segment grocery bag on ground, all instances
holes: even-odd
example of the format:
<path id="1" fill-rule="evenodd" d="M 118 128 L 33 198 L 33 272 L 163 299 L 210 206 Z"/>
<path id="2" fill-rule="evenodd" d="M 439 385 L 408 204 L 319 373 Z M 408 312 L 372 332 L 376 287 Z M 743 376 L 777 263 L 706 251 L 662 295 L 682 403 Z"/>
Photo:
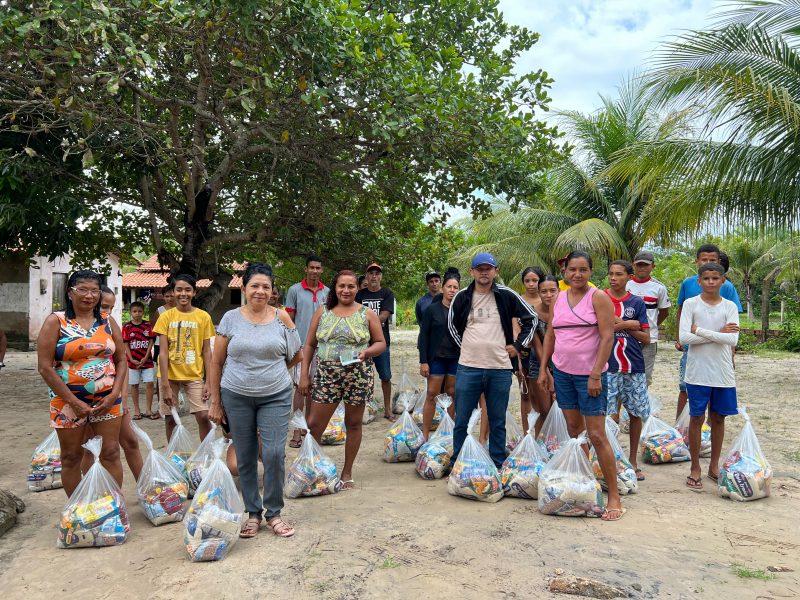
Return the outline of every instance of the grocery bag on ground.
<path id="1" fill-rule="evenodd" d="M 371 397 L 366 403 L 365 408 L 362 419 L 362 424 L 367 424 L 372 423 L 375 419 L 377 415 L 379 409 L 378 404 L 374 397 Z"/>
<path id="2" fill-rule="evenodd" d="M 527 499 L 538 499 L 538 490 L 539 476 L 548 459 L 547 454 L 537 442 L 534 437 L 534 426 L 540 414 L 532 410 L 528 415 L 528 429 L 526 434 L 503 463 L 500 472 L 504 495 Z"/>
<path id="3" fill-rule="evenodd" d="M 214 457 L 199 486 L 184 519 L 184 541 L 191 561 L 195 562 L 220 560 L 228 554 L 238 539 L 244 511 L 244 505 L 225 461 L 229 441 L 224 438 L 219 438 L 213 442 L 212 449 Z"/>
<path id="4" fill-rule="evenodd" d="M 206 471 L 214 459 L 213 444 L 217 438 L 217 424 L 211 421 L 211 428 L 194 453 L 187 459 L 185 464 L 189 487 L 189 497 L 193 496 L 199 486 Z"/>
<path id="5" fill-rule="evenodd" d="M 688 401 L 675 423 L 675 427 L 683 437 L 687 447 L 689 444 L 689 436 L 690 412 Z M 704 421 L 701 430 L 701 444 L 699 456 L 705 458 L 710 457 L 711 453 L 711 427 Z"/>
<path id="6" fill-rule="evenodd" d="M 384 439 L 384 451 L 383 460 L 390 463 L 414 461 L 418 451 L 425 441 L 422 432 L 415 422 L 411 414 L 407 410 L 403 410 L 401 415 L 388 431 Z"/>
<path id="7" fill-rule="evenodd" d="M 324 445 L 335 445 L 344 443 L 346 440 L 345 413 L 344 403 L 340 402 L 333 414 L 321 437 L 321 443 Z"/>
<path id="8" fill-rule="evenodd" d="M 449 476 L 448 483 L 448 492 L 452 495 L 481 501 L 498 502 L 503 496 L 503 490 L 499 473 L 488 452 L 473 436 L 467 435 Z M 480 409 L 476 408 L 470 417 L 467 431 L 471 431 L 480 418 Z"/>
<path id="9" fill-rule="evenodd" d="M 556 400 L 552 405 L 549 412 L 544 421 L 537 440 L 550 457 L 554 455 L 566 441 L 570 439 L 565 418 L 562 411 L 559 406 Z"/>
<path id="10" fill-rule="evenodd" d="M 435 432 L 431 435 L 429 440 L 422 445 L 416 455 L 415 464 L 417 473 L 424 479 L 440 479 L 448 472 L 453 451 L 453 438 L 454 422 L 446 410 L 452 402 L 450 396 L 444 394 L 437 397 L 437 407 L 441 405 L 443 410 L 442 420 Z"/>
<path id="11" fill-rule="evenodd" d="M 589 442 L 585 430 L 576 438 L 567 440 L 539 473 L 538 506 L 541 513 L 550 515 L 600 517 L 605 509 L 605 503 L 601 487 L 595 478 L 590 464 L 581 446 Z"/>
<path id="12" fill-rule="evenodd" d="M 166 455 L 176 466 L 188 482 L 188 473 L 186 467 L 186 461 L 193 455 L 195 448 L 190 433 L 182 424 L 181 420 L 175 407 L 171 407 L 171 415 L 176 424 L 166 450 Z"/>
<path id="13" fill-rule="evenodd" d="M 287 470 L 284 493 L 287 498 L 296 498 L 302 496 L 314 496 L 337 493 L 341 487 L 335 464 L 323 451 L 311 434 L 303 436 L 303 441 L 297 457 Z M 290 423 L 292 428 L 308 431 L 308 425 L 302 410 L 298 410 L 293 413 Z"/>
<path id="14" fill-rule="evenodd" d="M 181 521 L 186 511 L 186 501 L 188 497 L 188 485 L 182 474 L 173 462 L 168 459 L 160 452 L 154 449 L 150 437 L 133 422 L 133 428 L 144 448 L 148 453 L 144 461 L 141 473 L 136 486 L 138 499 L 143 511 L 152 524 L 157 526 L 167 523 Z"/>
<path id="15" fill-rule="evenodd" d="M 452 403 L 452 398 L 447 394 L 438 394 L 435 399 L 435 410 L 432 422 L 432 427 L 438 427 L 442 420 L 447 409 Z M 444 402 L 446 398 L 448 401 L 445 406 Z"/>
<path id="16" fill-rule="evenodd" d="M 625 407 L 626 406 L 622 406 L 620 411 L 619 420 L 619 427 L 621 432 L 626 434 L 630 432 L 630 416 Z"/>
<path id="17" fill-rule="evenodd" d="M 739 407 L 738 412 L 745 420 L 745 424 L 742 430 L 728 451 L 718 479 L 719 491 L 721 496 L 740 501 L 751 501 L 770 496 L 771 490 L 772 470 L 761 448 L 752 426 L 751 420 L 744 407 Z"/>
<path id="18" fill-rule="evenodd" d="M 36 448 L 33 453 L 27 478 L 27 484 L 30 491 L 37 492 L 62 487 L 61 478 L 61 449 L 55 428 Z"/>
<path id="19" fill-rule="evenodd" d="M 391 409 L 394 414 L 399 414 L 405 410 L 409 410 L 409 408 L 414 406 L 417 395 L 419 391 L 413 384 L 404 366 L 403 365 L 402 372 L 397 390 L 392 396 Z"/>
<path id="20" fill-rule="evenodd" d="M 681 462 L 690 460 L 689 448 L 686 444 L 682 435 L 673 427 L 651 414 L 643 426 L 640 438 L 639 446 L 643 460 L 647 463 L 654 464 L 659 464 L 673 462 Z"/>
<path id="21" fill-rule="evenodd" d="M 618 440 L 619 431 L 619 427 L 609 415 L 605 420 L 605 432 L 609 442 L 615 459 L 617 478 L 617 485 L 620 495 L 626 495 L 630 493 L 636 493 L 638 490 L 638 484 L 636 472 L 623 450 Z M 608 491 L 608 486 L 606 482 L 594 447 L 591 447 L 590 459 L 595 477 L 604 491 Z"/>
<path id="22" fill-rule="evenodd" d="M 423 424 L 424 414 L 424 409 L 427 397 L 427 390 L 422 390 L 417 394 L 411 410 L 412 416 L 416 424 L 421 428 Z"/>
<path id="23" fill-rule="evenodd" d="M 124 498 L 120 487 L 116 481 L 100 462 L 100 454 L 103 442 L 102 437 L 96 436 L 82 445 L 94 456 L 94 463 L 85 474 L 62 510 L 58 531 L 57 548 L 70 548 L 119 545 L 126 541 L 129 528 L 128 515 Z"/>
<path id="24" fill-rule="evenodd" d="M 505 418 L 506 416 L 506 451 L 510 453 L 519 444 L 523 437 L 524 433 L 511 413 L 507 408 Z"/>

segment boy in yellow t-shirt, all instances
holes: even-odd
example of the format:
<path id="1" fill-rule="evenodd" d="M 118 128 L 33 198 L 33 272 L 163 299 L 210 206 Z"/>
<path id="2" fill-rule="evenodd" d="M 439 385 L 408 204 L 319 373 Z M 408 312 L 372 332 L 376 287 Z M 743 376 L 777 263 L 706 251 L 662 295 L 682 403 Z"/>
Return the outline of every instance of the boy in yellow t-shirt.
<path id="1" fill-rule="evenodd" d="M 191 275 L 179 274 L 173 278 L 175 307 L 168 310 L 159 317 L 153 331 L 159 335 L 161 349 L 159 359 L 161 393 L 159 403 L 159 412 L 165 419 L 167 441 L 171 438 L 176 423 L 170 414 L 171 407 L 176 405 L 179 392 L 183 388 L 199 428 L 200 440 L 204 439 L 211 427 L 208 417 L 208 393 L 205 381 L 205 365 L 211 362 L 211 338 L 216 334 L 210 315 L 203 310 L 192 306 L 191 302 L 196 292 L 196 281 Z"/>

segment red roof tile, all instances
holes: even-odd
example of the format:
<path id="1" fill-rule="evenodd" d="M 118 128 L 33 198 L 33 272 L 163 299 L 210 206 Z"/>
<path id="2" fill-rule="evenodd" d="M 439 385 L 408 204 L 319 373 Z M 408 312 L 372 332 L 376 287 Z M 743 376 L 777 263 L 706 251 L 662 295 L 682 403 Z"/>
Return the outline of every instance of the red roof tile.
<path id="1" fill-rule="evenodd" d="M 167 284 L 168 272 L 140 272 L 136 272 L 123 274 L 122 282 L 123 288 L 152 288 L 159 289 Z M 228 287 L 232 289 L 241 289 L 242 285 L 242 278 L 238 275 L 234 275 Z M 197 287 L 202 289 L 210 287 L 211 280 L 206 279 L 197 280 Z"/>
<path id="2" fill-rule="evenodd" d="M 153 255 L 139 264 L 136 271 L 153 271 L 160 272 L 164 269 L 159 265 L 157 255 Z M 236 272 L 244 271 L 246 267 L 246 263 L 238 262 L 234 261 L 231 265 L 231 268 Z"/>

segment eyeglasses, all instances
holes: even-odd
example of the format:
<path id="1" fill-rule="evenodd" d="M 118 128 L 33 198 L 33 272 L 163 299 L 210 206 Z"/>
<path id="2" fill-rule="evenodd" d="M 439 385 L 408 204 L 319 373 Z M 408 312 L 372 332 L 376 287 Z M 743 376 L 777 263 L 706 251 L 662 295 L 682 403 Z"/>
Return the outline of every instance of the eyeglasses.
<path id="1" fill-rule="evenodd" d="M 97 297 L 101 296 L 101 289 L 93 289 L 78 287 L 69 287 L 75 293 L 82 296 L 89 296 L 89 295 Z"/>

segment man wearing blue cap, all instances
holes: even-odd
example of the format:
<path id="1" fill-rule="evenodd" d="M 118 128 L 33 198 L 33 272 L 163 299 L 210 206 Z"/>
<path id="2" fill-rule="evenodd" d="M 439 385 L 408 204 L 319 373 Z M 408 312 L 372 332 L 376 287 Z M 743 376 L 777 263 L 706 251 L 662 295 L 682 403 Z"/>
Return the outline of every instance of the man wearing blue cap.
<path id="1" fill-rule="evenodd" d="M 456 379 L 455 401 L 456 405 L 456 422 L 454 432 L 454 450 L 451 460 L 453 465 L 467 434 L 467 426 L 472 411 L 477 407 L 481 394 L 485 395 L 490 429 L 489 440 L 491 457 L 497 468 L 501 466 L 505 458 L 506 429 L 505 422 L 513 371 L 517 369 L 517 356 L 522 349 L 530 345 L 538 320 L 536 312 L 512 289 L 496 283 L 497 262 L 490 253 L 479 253 L 473 258 L 470 273 L 474 280 L 468 287 L 458 293 L 452 301 L 448 317 L 448 325 L 451 335 L 461 349 Z M 519 318 L 521 327 L 519 335 L 514 339 L 513 318 Z"/>

